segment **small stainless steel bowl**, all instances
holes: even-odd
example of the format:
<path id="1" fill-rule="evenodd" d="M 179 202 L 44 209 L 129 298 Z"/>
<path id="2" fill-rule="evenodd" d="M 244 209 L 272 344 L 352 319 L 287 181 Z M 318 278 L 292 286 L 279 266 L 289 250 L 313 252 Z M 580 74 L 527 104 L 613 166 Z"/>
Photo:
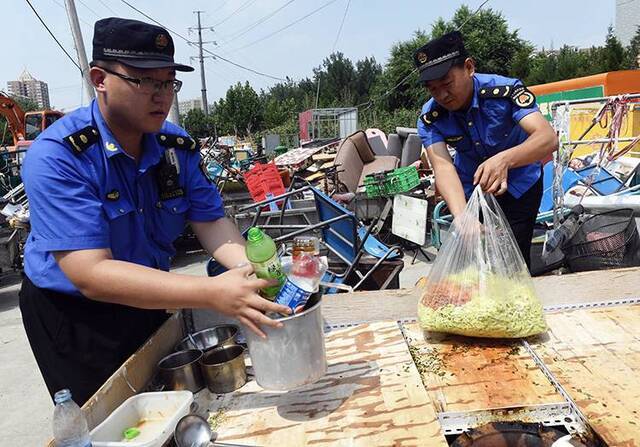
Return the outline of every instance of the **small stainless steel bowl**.
<path id="1" fill-rule="evenodd" d="M 199 362 L 204 354 L 199 350 L 186 350 L 171 354 L 165 357 L 158 363 L 159 374 L 161 380 L 169 390 L 188 390 L 195 393 L 204 388 L 204 382 Z"/>
<path id="2" fill-rule="evenodd" d="M 207 351 L 200 360 L 201 369 L 208 389 L 213 393 L 219 394 L 232 392 L 243 386 L 247 380 L 246 369 L 244 355 L 244 348 L 238 345 L 232 345 L 230 346 L 223 346 Z"/>
<path id="3" fill-rule="evenodd" d="M 190 349 L 197 349 L 204 351 L 220 346 L 235 345 L 238 332 L 238 327 L 234 325 L 218 325 L 191 334 L 191 338 L 188 336 L 182 339 L 175 347 L 176 352 Z"/>

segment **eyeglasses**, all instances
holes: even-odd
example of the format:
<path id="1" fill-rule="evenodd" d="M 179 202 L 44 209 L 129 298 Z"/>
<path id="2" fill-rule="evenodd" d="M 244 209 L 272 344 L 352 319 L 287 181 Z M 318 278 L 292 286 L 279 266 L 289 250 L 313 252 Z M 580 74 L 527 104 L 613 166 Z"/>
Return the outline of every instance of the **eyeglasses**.
<path id="1" fill-rule="evenodd" d="M 153 94 L 157 92 L 171 90 L 176 93 L 180 91 L 183 83 L 179 80 L 171 80 L 163 81 L 148 77 L 142 78 L 134 78 L 108 69 L 103 67 L 98 67 L 108 73 L 137 85 L 137 86 L 142 93 L 149 94 Z"/>

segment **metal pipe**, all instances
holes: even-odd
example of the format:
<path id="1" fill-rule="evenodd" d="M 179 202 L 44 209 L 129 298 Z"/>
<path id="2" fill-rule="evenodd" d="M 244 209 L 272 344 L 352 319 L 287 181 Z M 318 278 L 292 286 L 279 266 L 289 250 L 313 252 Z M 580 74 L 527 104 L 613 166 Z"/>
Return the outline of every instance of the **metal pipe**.
<path id="1" fill-rule="evenodd" d="M 630 95 L 615 95 L 606 97 L 598 98 L 593 98 L 581 99 L 562 101 L 557 101 L 551 102 L 549 106 L 552 110 L 556 108 L 561 105 L 574 105 L 579 104 L 598 103 L 607 102 L 611 97 L 620 96 L 624 96 L 628 99 L 640 99 L 640 94 L 632 94 Z"/>
<path id="2" fill-rule="evenodd" d="M 287 239 L 312 231 L 316 229 L 322 228 L 336 222 L 350 217 L 351 216 L 347 214 L 343 214 L 311 226 L 312 227 L 306 227 L 283 236 L 274 239 L 274 242 L 280 242 Z"/>
<path id="3" fill-rule="evenodd" d="M 237 209 L 237 213 L 241 213 L 254 208 L 259 208 L 270 203 L 277 201 L 283 200 L 283 199 L 292 195 L 300 193 L 312 188 L 308 186 L 297 190 L 291 191 L 275 197 Z"/>
<path id="4" fill-rule="evenodd" d="M 287 209 L 284 217 L 297 216 L 301 214 L 303 215 L 306 213 L 316 211 L 316 207 L 306 207 L 302 208 L 293 208 Z M 255 213 L 249 212 L 245 213 L 235 214 L 235 218 L 239 219 L 242 218 L 252 218 Z M 278 217 L 281 213 L 278 211 L 268 211 L 270 212 L 265 212 L 261 214 L 264 217 Z"/>
<path id="5" fill-rule="evenodd" d="M 589 140 L 582 140 L 570 141 L 563 143 L 566 145 L 592 144 L 604 144 L 612 142 L 630 142 L 634 141 L 637 137 L 625 137 L 616 139 L 612 138 L 608 138 Z"/>

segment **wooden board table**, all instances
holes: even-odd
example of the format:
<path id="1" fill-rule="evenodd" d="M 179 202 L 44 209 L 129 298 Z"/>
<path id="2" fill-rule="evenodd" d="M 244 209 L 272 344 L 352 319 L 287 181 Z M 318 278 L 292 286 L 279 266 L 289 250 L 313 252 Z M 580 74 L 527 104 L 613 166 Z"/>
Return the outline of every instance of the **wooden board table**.
<path id="1" fill-rule="evenodd" d="M 547 367 L 568 393 L 586 417 L 594 430 L 611 446 L 640 446 L 640 305 L 566 311 L 547 315 L 547 319 L 550 329 L 547 337 L 531 345 Z"/>
<path id="2" fill-rule="evenodd" d="M 323 316 L 330 326 L 359 323 L 327 334 L 328 374 L 318 382 L 295 392 L 277 393 L 263 391 L 253 380 L 240 390 L 209 403 L 213 414 L 218 412 L 220 441 L 244 443 L 250 445 L 279 445 L 446 446 L 436 412 L 464 412 L 516 406 L 555 403 L 562 400 L 530 358 L 514 344 L 447 337 L 423 341 L 417 324 L 401 324 L 409 341 L 407 345 L 396 320 L 414 319 L 420 292 L 415 290 L 365 292 L 327 296 L 323 299 Z M 637 385 L 640 368 L 640 305 L 566 311 L 548 314 L 549 336 L 530 343 L 533 349 L 586 416 L 593 427 L 611 446 L 640 446 L 640 389 Z M 152 379 L 156 362 L 170 351 L 183 334 L 179 315 L 175 315 L 135 354 L 123 365 L 83 407 L 92 429 L 121 403 Z M 544 306 L 640 297 L 640 269 L 636 268 L 533 279 Z M 409 350 L 427 354 L 427 367 L 419 361 L 425 387 Z"/>
<path id="3" fill-rule="evenodd" d="M 361 325 L 333 331 L 326 336 L 329 369 L 326 376 L 315 383 L 292 392 L 270 392 L 262 390 L 253 380 L 237 392 L 225 395 L 211 403 L 210 410 L 216 421 L 219 442 L 269 446 L 273 445 L 290 446 L 417 446 L 446 447 L 433 407 L 423 386 L 399 327 L 394 321 Z"/>
<path id="4" fill-rule="evenodd" d="M 533 360 L 520 344 L 519 340 L 509 341 L 485 339 L 473 339 L 450 335 L 433 336 L 426 341 L 418 323 L 403 325 L 408 343 L 418 361 L 416 366 L 422 375 L 425 386 L 438 412 L 455 412 L 485 410 L 501 408 L 563 403 L 563 398 L 535 364 Z"/>

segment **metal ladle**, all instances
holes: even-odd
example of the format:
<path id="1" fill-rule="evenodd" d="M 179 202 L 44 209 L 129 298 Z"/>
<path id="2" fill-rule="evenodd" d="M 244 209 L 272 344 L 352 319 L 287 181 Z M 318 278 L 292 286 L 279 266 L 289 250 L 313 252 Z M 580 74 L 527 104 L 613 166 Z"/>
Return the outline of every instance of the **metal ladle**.
<path id="1" fill-rule="evenodd" d="M 227 443 L 213 442 L 217 437 L 217 433 L 212 431 L 208 422 L 200 416 L 194 414 L 190 414 L 181 418 L 177 424 L 174 433 L 174 439 L 177 447 L 207 447 L 211 446 L 230 447 L 250 447 L 252 446 Z"/>

